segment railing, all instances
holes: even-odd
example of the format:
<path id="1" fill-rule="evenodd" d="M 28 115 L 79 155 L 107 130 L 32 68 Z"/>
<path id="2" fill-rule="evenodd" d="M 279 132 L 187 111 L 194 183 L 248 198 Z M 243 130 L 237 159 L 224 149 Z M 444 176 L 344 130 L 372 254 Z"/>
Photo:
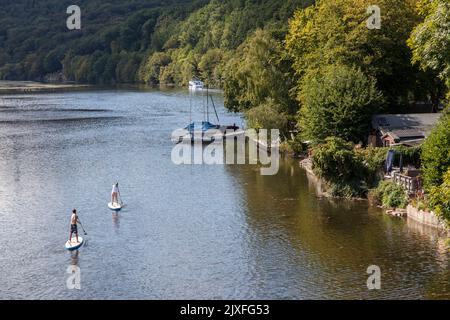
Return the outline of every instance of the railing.
<path id="1" fill-rule="evenodd" d="M 410 194 L 415 194 L 419 191 L 420 187 L 420 182 L 419 178 L 406 176 L 398 172 L 394 172 L 393 175 L 393 180 L 396 184 L 401 186 L 405 188 L 408 192 Z"/>

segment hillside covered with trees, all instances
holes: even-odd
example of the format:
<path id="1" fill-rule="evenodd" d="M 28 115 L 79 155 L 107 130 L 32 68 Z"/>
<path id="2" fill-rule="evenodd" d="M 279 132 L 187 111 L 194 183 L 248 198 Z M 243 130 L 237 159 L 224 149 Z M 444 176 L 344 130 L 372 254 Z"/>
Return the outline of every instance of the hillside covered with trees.
<path id="1" fill-rule="evenodd" d="M 210 86 L 224 89 L 225 106 L 230 110 L 244 113 L 250 128 L 281 129 L 285 149 L 292 153 L 301 153 L 307 140 L 315 153 L 314 166 L 317 174 L 329 182 L 337 196 L 363 196 L 377 184 L 376 173 L 384 162 L 386 150 L 357 149 L 355 145 L 366 146 L 372 115 L 379 113 L 409 113 L 414 105 L 432 106 L 428 111 L 436 112 L 448 103 L 450 83 L 450 3 L 446 0 L 156 0 L 139 1 L 135 0 L 78 0 L 82 13 L 82 30 L 71 31 L 66 28 L 67 7 L 75 3 L 67 0 L 17 0 L 13 2 L 0 0 L 2 10 L 0 14 L 0 80 L 58 80 L 97 84 L 144 83 L 150 85 L 186 85 L 191 78 L 199 78 Z M 429 207 L 450 221 L 450 198 L 448 194 L 450 158 L 450 139 L 449 112 L 447 108 L 438 126 L 424 145 L 404 152 L 414 165 L 421 161 Z M 372 5 L 380 7 L 380 28 L 369 28 Z M 383 185 L 377 196 L 393 191 Z"/>
<path id="2" fill-rule="evenodd" d="M 234 51 L 254 30 L 271 24 L 286 28 L 288 20 L 296 9 L 312 2 L 307 0 L 290 0 L 286 1 L 268 0 L 152 0 L 144 1 L 134 0 L 120 1 L 79 0 L 75 2 L 64 0 L 18 0 L 13 2 L 1 0 L 0 26 L 0 80 L 45 80 L 61 72 L 66 80 L 84 83 L 109 84 L 124 83 L 171 84 L 184 85 L 193 77 L 200 77 L 210 81 L 212 85 L 221 86 L 223 63 L 233 55 Z M 77 4 L 81 9 L 81 30 L 68 30 L 66 26 L 67 6 Z"/>

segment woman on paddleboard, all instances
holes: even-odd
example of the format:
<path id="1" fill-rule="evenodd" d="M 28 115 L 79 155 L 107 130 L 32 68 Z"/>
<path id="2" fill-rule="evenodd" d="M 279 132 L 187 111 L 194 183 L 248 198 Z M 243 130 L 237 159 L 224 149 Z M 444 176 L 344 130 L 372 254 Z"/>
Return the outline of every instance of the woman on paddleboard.
<path id="1" fill-rule="evenodd" d="M 119 190 L 119 184 L 117 181 L 117 183 L 113 185 L 112 189 L 111 198 L 112 199 L 111 202 L 113 206 L 116 202 L 118 206 L 119 204 L 118 198 Z"/>

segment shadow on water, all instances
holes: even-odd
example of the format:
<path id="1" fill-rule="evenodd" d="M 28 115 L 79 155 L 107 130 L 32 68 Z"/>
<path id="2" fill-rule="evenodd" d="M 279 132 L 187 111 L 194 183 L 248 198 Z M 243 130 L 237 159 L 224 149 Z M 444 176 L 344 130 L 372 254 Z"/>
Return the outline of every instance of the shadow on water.
<path id="1" fill-rule="evenodd" d="M 71 251 L 70 253 L 71 265 L 76 266 L 78 266 L 79 262 L 79 250 L 74 250 L 76 251 Z"/>
<path id="2" fill-rule="evenodd" d="M 112 219 L 114 227 L 116 232 L 119 232 L 120 226 L 120 218 L 119 213 L 115 212 L 112 212 L 111 215 L 112 215 Z"/>
<path id="3" fill-rule="evenodd" d="M 283 283 L 286 273 L 296 274 L 293 281 L 286 285 L 286 290 L 292 286 L 297 288 L 308 287 L 308 294 L 304 297 L 353 298 L 448 298 L 450 282 L 449 261 L 449 252 L 436 230 L 412 227 L 410 222 L 384 215 L 381 210 L 371 207 L 364 201 L 341 200 L 322 198 L 317 196 L 314 184 L 309 181 L 306 173 L 295 160 L 285 159 L 281 164 L 280 173 L 275 176 L 261 176 L 258 171 L 251 167 L 228 167 L 231 174 L 235 176 L 245 195 L 247 221 L 251 229 L 255 231 L 255 238 L 252 242 L 253 257 L 263 257 L 272 256 L 276 261 L 278 269 L 283 270 L 283 275 L 275 274 L 278 283 Z M 383 273 L 383 290 L 369 292 L 366 287 L 367 274 L 366 269 L 372 265 L 379 265 Z M 261 269 L 275 268 L 264 258 L 255 260 L 255 267 Z M 302 296 L 303 292 L 294 290 L 293 294 Z M 274 243 L 271 239 L 277 239 Z"/>

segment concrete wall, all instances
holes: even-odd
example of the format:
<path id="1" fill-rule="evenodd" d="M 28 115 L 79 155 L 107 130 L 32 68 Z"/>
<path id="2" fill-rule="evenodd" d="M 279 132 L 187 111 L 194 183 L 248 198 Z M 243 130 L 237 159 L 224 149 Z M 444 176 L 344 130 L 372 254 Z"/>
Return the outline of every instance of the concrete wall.
<path id="1" fill-rule="evenodd" d="M 300 166 L 305 169 L 307 176 L 308 183 L 309 187 L 315 190 L 316 195 L 320 197 L 327 196 L 325 183 L 319 178 L 315 175 L 312 168 L 313 166 L 311 158 L 306 158 L 308 159 L 305 159 L 300 162 Z"/>
<path id="2" fill-rule="evenodd" d="M 411 205 L 410 204 L 407 208 L 407 218 L 416 221 L 425 225 L 430 226 L 437 228 L 444 229 L 446 228 L 445 223 L 440 220 L 439 219 L 433 212 L 430 212 L 419 210 Z"/>

